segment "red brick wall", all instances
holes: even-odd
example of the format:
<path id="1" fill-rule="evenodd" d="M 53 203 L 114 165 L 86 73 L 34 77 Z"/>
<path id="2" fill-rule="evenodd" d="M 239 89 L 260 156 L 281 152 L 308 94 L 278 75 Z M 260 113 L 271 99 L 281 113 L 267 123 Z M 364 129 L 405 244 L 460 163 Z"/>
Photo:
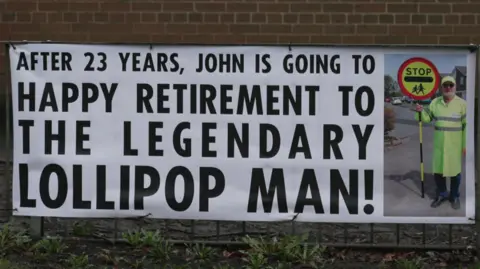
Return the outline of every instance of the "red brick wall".
<path id="1" fill-rule="evenodd" d="M 2 0 L 0 4 L 0 40 L 38 40 L 96 42 L 148 42 L 173 43 L 259 43 L 366 44 L 458 44 L 480 43 L 480 1 L 474 0 L 278 0 L 172 0 L 168 1 L 120 0 Z M 0 51 L 0 74 L 5 72 L 3 47 Z"/>

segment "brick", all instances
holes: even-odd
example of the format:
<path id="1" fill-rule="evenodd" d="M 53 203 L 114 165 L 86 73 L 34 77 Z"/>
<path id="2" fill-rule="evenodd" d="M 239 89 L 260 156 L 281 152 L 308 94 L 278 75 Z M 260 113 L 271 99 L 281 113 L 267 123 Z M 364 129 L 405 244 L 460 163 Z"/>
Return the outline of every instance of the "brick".
<path id="1" fill-rule="evenodd" d="M 153 34 L 148 37 L 149 41 L 147 42 L 158 43 L 178 43 L 181 41 L 181 37 L 171 34 L 165 34 L 157 35 Z"/>
<path id="2" fill-rule="evenodd" d="M 234 23 L 235 19 L 233 15 L 229 13 L 221 14 L 211 14 L 208 13 L 204 14 L 204 22 L 208 23 L 211 22 L 217 22 L 219 21 L 221 23 Z"/>
<path id="3" fill-rule="evenodd" d="M 375 15 L 370 15 L 366 14 L 368 15 L 363 15 L 363 23 L 370 24 L 375 24 L 379 22 L 379 16 Z"/>
<path id="4" fill-rule="evenodd" d="M 227 34 L 229 33 L 229 29 L 228 25 L 224 24 L 199 24 L 197 27 L 197 32 L 200 34 Z"/>
<path id="5" fill-rule="evenodd" d="M 145 23 L 156 23 L 157 21 L 157 14 L 152 12 L 148 12 L 146 13 L 141 13 L 140 16 L 140 22 Z M 178 22 L 175 19 L 172 21 Z M 185 23 L 185 20 L 184 21 Z"/>
<path id="6" fill-rule="evenodd" d="M 427 23 L 430 24 L 443 24 L 444 22 L 444 16 L 442 15 L 428 15 L 427 19 Z"/>
<path id="7" fill-rule="evenodd" d="M 266 23 L 267 21 L 267 15 L 263 13 L 254 13 L 252 14 L 251 15 L 251 23 Z M 280 16 L 281 23 L 283 20 L 283 18 L 281 14 L 277 14 Z"/>
<path id="8" fill-rule="evenodd" d="M 294 33 L 302 33 L 296 29 L 295 28 L 298 25 L 280 24 L 262 24 L 264 25 L 260 25 L 260 31 L 261 33 L 272 34 L 283 34 L 292 33 L 292 27 L 294 28 L 293 32 Z"/>
<path id="9" fill-rule="evenodd" d="M 125 20 L 126 24 L 137 23 L 141 21 L 141 14 L 139 13 L 129 13 L 125 14 Z M 157 14 L 157 21 L 161 21 L 159 19 L 159 15 L 161 14 Z M 170 14 L 168 14 L 169 19 L 170 18 Z"/>
<path id="10" fill-rule="evenodd" d="M 308 35 L 300 35 L 297 34 L 293 35 L 282 35 L 278 36 L 278 43 L 282 44 L 307 44 L 311 42 L 311 37 Z"/>
<path id="11" fill-rule="evenodd" d="M 462 36 L 463 35 L 471 35 L 472 33 L 476 33 L 480 32 L 480 26 L 478 25 L 457 25 L 453 26 L 453 33 L 456 35 Z"/>
<path id="12" fill-rule="evenodd" d="M 42 13 L 34 12 L 36 13 L 32 13 L 32 23 L 35 24 L 42 23 L 46 23 L 47 21 L 47 13 Z"/>
<path id="13" fill-rule="evenodd" d="M 32 22 L 32 14 L 29 12 L 18 12 L 16 13 L 15 14 L 15 21 L 21 23 Z"/>
<path id="14" fill-rule="evenodd" d="M 412 20 L 412 24 L 426 24 L 427 20 L 427 16 L 422 14 L 422 15 L 413 14 L 411 20 Z"/>
<path id="15" fill-rule="evenodd" d="M 438 44 L 438 36 L 425 36 L 421 35 L 417 36 L 410 35 L 406 35 L 406 43 L 409 44 L 425 45 L 426 44 Z"/>
<path id="16" fill-rule="evenodd" d="M 197 34 L 193 35 L 183 35 L 182 38 L 182 42 L 184 43 L 197 44 L 201 43 L 206 44 L 213 44 L 215 43 L 214 36 L 209 34 Z"/>
<path id="17" fill-rule="evenodd" d="M 381 14 L 377 17 L 379 17 L 379 23 L 382 24 L 390 24 L 394 23 L 395 18 L 394 15 L 388 14 Z"/>
<path id="18" fill-rule="evenodd" d="M 129 0 L 129 2 L 124 1 L 120 2 L 121 1 L 118 1 L 114 2 L 104 2 L 100 3 L 99 11 L 100 10 L 101 10 L 105 12 L 126 12 L 131 10 L 132 8 L 132 4 Z"/>
<path id="19" fill-rule="evenodd" d="M 13 12 L 6 12 L 2 14 L 1 21 L 3 22 L 7 22 L 7 23 L 11 22 L 15 22 L 17 19 L 17 14 Z"/>
<path id="20" fill-rule="evenodd" d="M 439 36 L 439 42 L 440 44 L 449 45 L 466 45 L 470 44 L 472 40 L 470 35 L 460 36 L 457 35 L 453 36 Z"/>
<path id="21" fill-rule="evenodd" d="M 374 3 L 364 3 L 362 4 L 358 3 L 360 4 L 355 4 L 354 9 L 355 12 L 360 13 L 381 13 L 386 12 L 386 4 Z"/>
<path id="22" fill-rule="evenodd" d="M 166 28 L 164 24 L 133 24 L 133 27 L 132 32 L 138 34 L 162 34 L 166 33 Z"/>
<path id="23" fill-rule="evenodd" d="M 79 22 L 78 13 L 72 12 L 63 12 L 62 15 L 62 21 L 65 22 L 73 23 L 77 23 Z"/>
<path id="24" fill-rule="evenodd" d="M 8 35 L 8 39 L 16 41 L 29 40 L 44 40 L 43 37 L 45 37 L 44 34 L 43 34 L 39 32 L 10 32 Z"/>
<path id="25" fill-rule="evenodd" d="M 71 11 L 79 12 L 80 11 L 85 11 L 90 12 L 99 11 L 100 9 L 100 3 L 96 2 L 87 2 L 80 1 L 78 2 L 69 2 L 68 5 L 68 9 Z M 56 1 L 55 3 L 51 3 L 55 6 L 57 5 Z M 41 10 L 41 9 L 40 2 L 39 6 L 39 10 Z"/>
<path id="26" fill-rule="evenodd" d="M 203 15 L 200 13 L 188 13 L 188 21 L 191 23 L 199 23 L 203 21 Z"/>
<path id="27" fill-rule="evenodd" d="M 452 5 L 452 12 L 455 13 L 480 13 L 480 3 L 476 4 L 471 3 L 467 4 L 456 4 Z"/>
<path id="28" fill-rule="evenodd" d="M 215 35 L 213 36 L 214 40 L 215 43 L 224 44 L 244 44 L 246 43 L 246 39 L 245 35 L 239 34 L 218 34 L 220 35 Z"/>
<path id="29" fill-rule="evenodd" d="M 156 13 L 156 21 L 161 23 L 164 22 L 174 22 L 174 18 L 173 20 L 174 14 L 170 13 Z M 136 21 L 140 21 L 135 17 L 133 17 L 129 19 L 131 19 Z M 140 19 L 141 21 L 141 17 L 140 15 Z"/>
<path id="30" fill-rule="evenodd" d="M 424 13 L 443 13 L 441 14 L 449 13 L 451 12 L 452 6 L 449 4 L 437 4 L 439 3 L 431 4 L 425 4 L 423 3 L 419 5 L 419 12 Z"/>
<path id="31" fill-rule="evenodd" d="M 278 12 L 288 12 L 290 11 L 290 7 L 288 4 L 274 3 L 276 4 L 266 3 L 259 3 L 258 6 L 258 12 L 269 12 L 273 13 Z"/>
<path id="32" fill-rule="evenodd" d="M 257 12 L 258 10 L 258 5 L 255 3 L 247 3 L 231 2 L 233 3 L 228 2 L 226 5 L 226 11 L 229 12 Z"/>
<path id="33" fill-rule="evenodd" d="M 342 40 L 341 43 L 344 44 L 354 44 L 352 45 L 361 44 L 373 44 L 375 39 L 373 35 L 363 36 L 359 36 L 355 35 L 353 36 L 342 36 Z"/>
<path id="34" fill-rule="evenodd" d="M 421 27 L 420 31 L 421 35 L 452 35 L 453 33 L 453 28 L 454 27 L 445 25 L 443 26 L 421 26 Z"/>
<path id="35" fill-rule="evenodd" d="M 60 12 L 50 12 L 49 14 L 48 12 L 47 21 L 49 23 L 62 23 L 63 21 L 63 14 Z"/>
<path id="36" fill-rule="evenodd" d="M 356 28 L 356 33 L 359 34 L 379 35 L 385 35 L 387 31 L 387 26 L 385 25 L 357 25 Z"/>
<path id="37" fill-rule="evenodd" d="M 109 14 L 105 12 L 97 12 L 95 13 L 94 14 L 94 22 L 103 23 L 109 22 Z"/>
<path id="38" fill-rule="evenodd" d="M 283 22 L 283 18 L 281 14 L 273 13 L 267 15 L 267 19 L 266 22 L 270 24 L 274 24 L 281 23 Z M 302 23 L 308 23 L 310 20 L 313 24 L 314 19 L 313 15 L 309 14 L 304 14 L 299 16 L 299 22 Z M 251 22 L 254 22 L 253 19 L 254 18 L 251 18 Z"/>
<path id="39" fill-rule="evenodd" d="M 354 6 L 351 4 L 332 3 L 330 4 L 324 4 L 323 7 L 323 11 L 326 12 L 334 13 L 353 12 L 354 10 Z"/>
<path id="40" fill-rule="evenodd" d="M 290 11 L 293 12 L 322 12 L 323 10 L 322 4 L 320 3 L 297 3 L 293 2 L 290 7 Z"/>
<path id="41" fill-rule="evenodd" d="M 88 41 L 93 42 L 119 43 L 124 43 L 126 39 L 130 42 L 135 43 L 141 43 L 150 42 L 151 38 L 150 39 L 150 35 L 146 34 L 121 33 L 100 33 L 94 33 L 89 35 L 89 37 Z"/>
<path id="42" fill-rule="evenodd" d="M 237 23 L 249 23 L 251 20 L 251 14 L 249 13 L 236 13 L 235 16 L 234 22 Z"/>
<path id="43" fill-rule="evenodd" d="M 299 19 L 298 15 L 296 14 L 283 14 L 283 23 L 298 23 Z"/>
<path id="44" fill-rule="evenodd" d="M 55 11 L 68 10 L 69 8 L 69 3 L 65 1 L 60 1 L 62 2 L 39 2 L 37 8 L 38 11 Z"/>
<path id="45" fill-rule="evenodd" d="M 126 17 L 124 13 L 109 13 L 109 19 L 110 23 L 115 24 L 121 23 L 120 24 L 127 22 L 126 21 Z"/>
<path id="46" fill-rule="evenodd" d="M 166 25 L 166 33 L 171 34 L 188 34 L 197 33 L 197 25 L 193 24 L 175 24 L 171 23 Z"/>
<path id="47" fill-rule="evenodd" d="M 186 2 L 176 1 L 174 2 L 164 2 L 162 6 L 162 11 L 165 12 L 191 12 L 195 11 L 193 2 Z"/>
<path id="48" fill-rule="evenodd" d="M 342 39 L 340 35 L 314 35 L 310 36 L 310 42 L 313 44 L 338 44 L 342 43 Z"/>
<path id="49" fill-rule="evenodd" d="M 74 33 L 76 34 L 70 33 L 54 33 L 50 40 L 54 41 L 65 42 L 82 42 L 82 43 L 89 39 L 89 35 L 87 34 L 82 34 Z"/>
<path id="50" fill-rule="evenodd" d="M 419 35 L 420 33 L 420 27 L 417 25 L 390 25 L 389 28 L 389 34 L 395 36 L 402 36 L 415 35 Z"/>
<path id="51" fill-rule="evenodd" d="M 40 27 L 39 31 L 47 34 L 48 35 L 51 33 L 70 33 L 72 30 L 72 26 L 71 24 L 63 23 L 58 23 L 56 24 L 41 24 L 39 25 Z M 47 38 L 45 39 L 49 39 L 51 38 Z"/>
<path id="52" fill-rule="evenodd" d="M 347 19 L 347 23 L 352 24 L 356 24 L 361 23 L 363 18 L 362 19 L 362 15 L 358 14 L 348 14 Z"/>
<path id="53" fill-rule="evenodd" d="M 233 14 L 224 15 L 220 16 L 219 14 L 210 13 L 206 13 L 204 14 L 203 15 L 203 22 L 206 23 L 210 23 L 227 22 L 231 22 L 235 21 L 232 19 L 234 18 Z"/>
<path id="54" fill-rule="evenodd" d="M 293 29 L 292 33 L 299 34 L 311 34 L 309 33 L 323 34 L 324 32 L 324 27 L 321 25 L 316 24 L 312 24 L 308 25 L 309 24 L 306 24 L 302 25 L 294 25 L 292 31 Z"/>
<path id="55" fill-rule="evenodd" d="M 21 32 L 25 33 L 25 32 L 29 33 L 33 33 L 38 32 L 41 30 L 41 24 L 10 24 L 9 26 L 10 32 L 14 33 L 17 32 Z"/>
<path id="56" fill-rule="evenodd" d="M 411 4 L 407 3 L 403 4 L 393 4 L 388 3 L 387 6 L 387 12 L 394 13 L 414 13 L 418 12 L 419 9 L 417 4 Z"/>
<path id="57" fill-rule="evenodd" d="M 248 34 L 255 33 L 259 33 L 259 29 L 260 29 L 259 25 L 255 24 L 231 24 L 230 27 L 230 31 L 231 33 Z"/>
<path id="58" fill-rule="evenodd" d="M 38 3 L 35 1 L 22 1 L 17 0 L 13 1 L 10 1 L 6 3 L 5 10 L 8 11 L 28 11 L 32 12 L 34 11 L 38 11 Z"/>
<path id="59" fill-rule="evenodd" d="M 172 14 L 171 15 L 171 21 L 175 23 L 187 23 L 189 22 L 188 18 L 188 14 L 186 13 L 174 13 Z M 142 17 L 144 14 L 145 13 L 142 13 Z M 152 14 L 155 15 L 157 14 Z M 156 16 L 155 17 L 156 19 Z"/>
<path id="60" fill-rule="evenodd" d="M 347 21 L 347 16 L 344 14 L 332 14 L 330 17 L 330 22 L 333 24 L 345 24 Z"/>
<path id="61" fill-rule="evenodd" d="M 78 22 L 81 23 L 89 23 L 94 21 L 93 14 L 89 13 L 78 13 Z"/>
<path id="62" fill-rule="evenodd" d="M 405 44 L 406 42 L 406 37 L 404 36 L 375 36 L 374 39 L 374 43 L 377 44 Z"/>
<path id="63" fill-rule="evenodd" d="M 132 33 L 133 24 L 106 24 L 84 23 L 79 23 L 77 24 L 72 24 L 72 31 L 75 32 L 83 32 L 94 33 L 111 34 L 116 32 L 121 34 Z"/>
<path id="64" fill-rule="evenodd" d="M 472 24 L 472 25 L 477 23 L 476 20 L 476 16 L 474 15 L 464 14 L 460 16 L 460 24 L 470 24 L 468 25 Z"/>
<path id="65" fill-rule="evenodd" d="M 329 23 L 331 22 L 331 16 L 327 15 L 329 14 L 315 14 L 314 17 L 314 22 L 322 24 Z M 332 16 L 335 16 L 339 14 L 333 14 Z"/>
<path id="66" fill-rule="evenodd" d="M 219 12 L 225 12 L 226 10 L 226 4 L 224 3 L 217 3 L 199 2 L 195 2 L 194 5 L 195 11 L 200 12 L 214 12 L 212 13 Z"/>
<path id="67" fill-rule="evenodd" d="M 325 34 L 329 35 L 334 34 L 338 35 L 347 34 L 354 34 L 355 32 L 355 26 L 353 25 L 326 25 L 325 28 Z"/>
<path id="68" fill-rule="evenodd" d="M 145 11 L 148 12 L 155 12 L 153 11 L 161 12 L 163 8 L 162 3 L 160 2 L 138 2 L 132 1 L 131 4 L 131 10 L 137 12 Z"/>
<path id="69" fill-rule="evenodd" d="M 458 24 L 460 20 L 460 16 L 458 15 L 445 15 L 444 20 L 445 24 Z"/>
<path id="70" fill-rule="evenodd" d="M 277 44 L 278 42 L 278 36 L 276 35 L 246 35 L 246 43 L 259 44 L 257 43 L 270 44 Z"/>
<path id="71" fill-rule="evenodd" d="M 411 16 L 408 14 L 395 14 L 395 17 L 394 24 L 411 24 L 412 22 Z"/>

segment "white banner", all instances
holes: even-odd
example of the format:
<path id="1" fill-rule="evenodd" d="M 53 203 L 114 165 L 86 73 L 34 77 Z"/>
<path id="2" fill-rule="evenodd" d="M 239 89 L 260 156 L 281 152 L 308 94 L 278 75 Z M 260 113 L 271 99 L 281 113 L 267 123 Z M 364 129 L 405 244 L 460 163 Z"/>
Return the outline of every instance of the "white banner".
<path id="1" fill-rule="evenodd" d="M 467 50 L 448 51 L 366 48 L 285 47 L 239 46 L 167 46 L 113 45 L 23 44 L 10 47 L 14 119 L 13 123 L 14 137 L 13 205 L 14 215 L 72 217 L 130 217 L 147 215 L 152 218 L 251 221 L 282 221 L 291 220 L 311 222 L 406 222 L 467 223 L 474 217 L 473 118 L 475 55 Z M 424 124 L 424 146 L 425 177 L 421 177 L 418 126 L 411 104 L 404 97 L 399 104 L 389 98 L 400 93 L 396 74 L 404 60 L 416 55 L 424 56 L 434 63 L 442 76 L 455 68 L 453 58 L 464 61 L 466 93 L 468 103 L 466 168 L 462 173 L 459 208 L 455 208 L 453 200 L 437 208 L 431 207 L 430 195 L 441 187 L 431 179 L 432 140 L 434 129 L 432 124 Z M 393 110 L 396 118 L 395 129 L 386 136 L 386 109 Z M 423 179 L 427 195 L 422 199 L 419 186 Z M 392 88 L 387 86 L 393 76 Z"/>

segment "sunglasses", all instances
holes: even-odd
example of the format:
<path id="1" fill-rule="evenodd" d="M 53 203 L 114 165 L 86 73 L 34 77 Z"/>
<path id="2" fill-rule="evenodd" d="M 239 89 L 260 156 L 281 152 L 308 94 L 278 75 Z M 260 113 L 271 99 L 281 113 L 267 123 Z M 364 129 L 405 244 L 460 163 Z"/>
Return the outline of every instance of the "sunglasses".
<path id="1" fill-rule="evenodd" d="M 443 84 L 443 87 L 448 88 L 453 88 L 454 86 L 454 84 L 450 83 L 447 83 Z"/>

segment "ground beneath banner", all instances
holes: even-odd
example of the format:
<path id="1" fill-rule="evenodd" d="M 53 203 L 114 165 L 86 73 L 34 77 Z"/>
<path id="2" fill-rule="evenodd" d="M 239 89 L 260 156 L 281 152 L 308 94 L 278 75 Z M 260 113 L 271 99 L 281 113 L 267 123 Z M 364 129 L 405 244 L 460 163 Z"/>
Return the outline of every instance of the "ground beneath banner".
<path id="1" fill-rule="evenodd" d="M 475 269 L 480 268 L 480 264 L 475 262 L 471 252 L 391 252 L 361 251 L 315 248 L 310 248 L 304 253 L 301 247 L 285 246 L 278 248 L 274 246 L 258 245 L 252 245 L 253 248 L 241 249 L 216 248 L 200 245 L 175 246 L 164 243 L 158 243 L 149 247 L 137 245 L 114 246 L 106 244 L 77 242 L 71 241 L 65 242 L 54 239 L 46 239 L 33 244 L 32 249 L 24 253 L 20 253 L 18 249 L 10 248 L 1 251 L 10 253 L 0 260 L 0 269 L 25 269 L 29 268 L 68 269 L 102 268 L 129 269 L 152 268 L 165 269 L 232 269 L 236 268 L 261 269 L 305 269 L 309 268 L 360 269 L 375 268 L 384 269 L 389 268 L 406 269 L 449 268 L 462 268 Z"/>
<path id="2" fill-rule="evenodd" d="M 68 269 L 103 268 L 128 269 L 152 268 L 167 269 L 232 269 L 236 268 L 257 269 L 335 268 L 340 269 L 382 268 L 413 269 L 442 268 L 462 268 L 475 269 L 480 268 L 473 250 L 438 252 L 440 251 L 427 251 L 359 250 L 344 248 L 324 248 L 322 244 L 305 246 L 301 242 L 308 237 L 298 235 L 266 236 L 244 235 L 236 237 L 236 242 L 244 242 L 242 246 L 233 246 L 221 245 L 217 247 L 211 245 L 174 243 L 165 239 L 166 234 L 161 230 L 133 229 L 119 233 L 119 239 L 123 240 L 114 244 L 112 240 L 102 236 L 100 232 L 85 222 L 77 222 L 70 233 L 63 233 L 70 239 L 62 239 L 60 230 L 56 235 L 48 235 L 39 241 L 32 240 L 21 226 L 12 223 L 3 225 L 0 232 L 0 269 L 20 269 L 35 268 Z M 47 221 L 45 229 L 49 230 L 51 222 Z"/>

